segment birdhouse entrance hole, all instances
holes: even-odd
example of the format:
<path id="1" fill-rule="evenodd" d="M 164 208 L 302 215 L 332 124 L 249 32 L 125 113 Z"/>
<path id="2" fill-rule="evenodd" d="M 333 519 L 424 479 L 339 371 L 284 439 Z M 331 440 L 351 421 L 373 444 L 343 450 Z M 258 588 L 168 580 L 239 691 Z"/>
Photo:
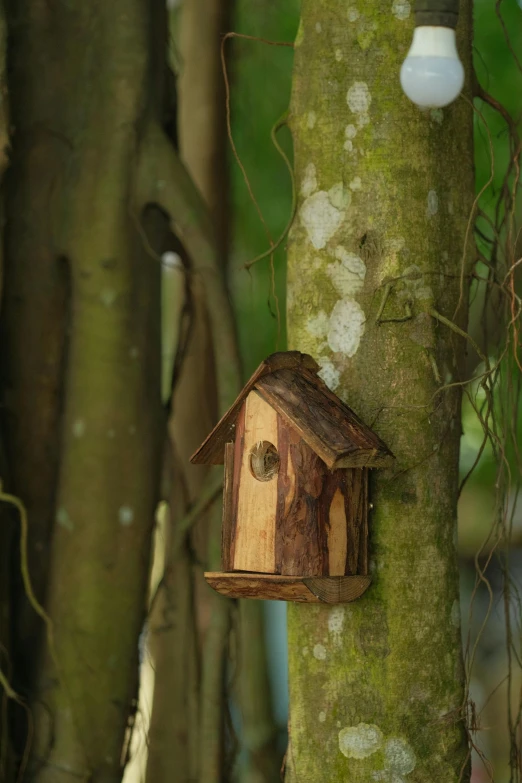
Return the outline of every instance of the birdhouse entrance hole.
<path id="1" fill-rule="evenodd" d="M 280 462 L 280 458 L 276 448 L 273 444 L 268 441 L 263 441 L 255 444 L 250 453 L 250 469 L 253 476 L 260 481 L 270 481 L 276 476 L 279 470 Z"/>

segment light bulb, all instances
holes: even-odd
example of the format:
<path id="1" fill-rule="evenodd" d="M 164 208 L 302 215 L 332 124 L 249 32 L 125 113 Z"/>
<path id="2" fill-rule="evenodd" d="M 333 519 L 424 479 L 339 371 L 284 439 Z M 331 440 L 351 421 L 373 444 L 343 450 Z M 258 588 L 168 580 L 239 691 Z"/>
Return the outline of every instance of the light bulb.
<path id="1" fill-rule="evenodd" d="M 438 26 L 419 26 L 415 28 L 411 47 L 401 68 L 400 79 L 402 88 L 407 97 L 421 108 L 436 108 L 446 106 L 455 100 L 461 91 L 464 83 L 464 70 L 457 53 L 455 30 L 448 27 Z"/>

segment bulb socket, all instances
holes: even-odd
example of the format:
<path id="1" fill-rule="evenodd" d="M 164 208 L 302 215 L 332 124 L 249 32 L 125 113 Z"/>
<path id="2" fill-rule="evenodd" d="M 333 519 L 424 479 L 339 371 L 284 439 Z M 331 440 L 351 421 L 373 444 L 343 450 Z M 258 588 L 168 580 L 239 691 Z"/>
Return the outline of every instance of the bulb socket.
<path id="1" fill-rule="evenodd" d="M 415 26 L 440 26 L 455 29 L 457 25 L 459 9 L 459 0 L 416 0 L 415 7 Z"/>

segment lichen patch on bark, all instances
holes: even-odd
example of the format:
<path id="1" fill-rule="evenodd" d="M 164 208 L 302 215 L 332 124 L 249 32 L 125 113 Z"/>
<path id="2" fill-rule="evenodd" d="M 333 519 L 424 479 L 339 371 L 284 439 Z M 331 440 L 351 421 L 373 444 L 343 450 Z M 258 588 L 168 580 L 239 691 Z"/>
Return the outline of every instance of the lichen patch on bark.
<path id="1" fill-rule="evenodd" d="M 348 758 L 359 759 L 363 759 L 368 757 L 375 753 L 382 747 L 383 739 L 383 733 L 377 725 L 371 724 L 361 723 L 356 726 L 346 727 L 339 732 L 339 748 L 342 754 Z"/>

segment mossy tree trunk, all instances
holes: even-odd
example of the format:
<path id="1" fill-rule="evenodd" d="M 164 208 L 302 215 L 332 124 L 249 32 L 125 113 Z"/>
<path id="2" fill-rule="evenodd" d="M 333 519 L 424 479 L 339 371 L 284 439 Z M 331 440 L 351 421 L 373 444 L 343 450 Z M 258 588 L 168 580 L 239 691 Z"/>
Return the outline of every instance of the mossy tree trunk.
<path id="1" fill-rule="evenodd" d="M 468 94 L 444 110 L 420 112 L 400 92 L 399 69 L 412 37 L 413 19 L 409 2 L 346 3 L 342 0 L 303 0 L 301 23 L 296 42 L 291 116 L 299 203 L 288 251 L 288 323 L 290 347 L 312 353 L 322 366 L 322 378 L 383 438 L 397 457 L 396 468 L 372 475 L 371 568 L 373 583 L 367 594 L 354 604 L 330 608 L 289 606 L 290 690 L 290 744 L 286 759 L 288 780 L 294 783 L 328 783 L 382 781 L 426 783 L 469 779 L 460 630 L 456 546 L 456 511 L 460 425 L 460 391 L 450 384 L 461 381 L 466 341 L 439 319 L 439 315 L 465 329 L 467 312 L 468 228 L 473 199 L 472 111 Z M 459 28 L 461 53 L 468 75 L 471 71 L 471 3 L 462 2 Z"/>

